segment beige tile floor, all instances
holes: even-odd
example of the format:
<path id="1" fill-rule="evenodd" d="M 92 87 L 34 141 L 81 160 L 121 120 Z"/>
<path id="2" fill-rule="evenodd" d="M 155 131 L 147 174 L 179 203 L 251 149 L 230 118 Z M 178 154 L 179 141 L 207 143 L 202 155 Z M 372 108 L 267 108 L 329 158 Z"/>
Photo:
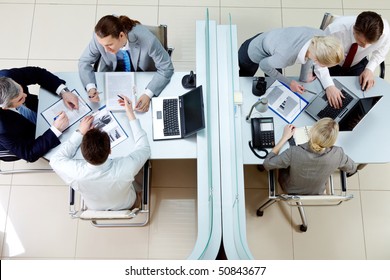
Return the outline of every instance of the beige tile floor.
<path id="1" fill-rule="evenodd" d="M 250 36 L 267 29 L 296 25 L 318 26 L 325 11 L 348 15 L 371 9 L 390 19 L 390 1 L 339 0 L 318 1 L 300 0 L 259 1 L 247 0 L 132 0 L 0 0 L 0 38 L 0 68 L 19 67 L 29 65 L 38 65 L 52 71 L 77 71 L 77 59 L 90 39 L 95 22 L 104 14 L 126 14 L 146 24 L 167 24 L 169 28 L 168 37 L 169 45 L 175 48 L 172 58 L 177 71 L 195 70 L 195 21 L 204 19 L 208 8 L 211 19 L 226 25 L 231 15 L 233 24 L 237 24 L 239 45 Z M 195 243 L 197 231 L 196 160 L 173 161 L 153 161 L 152 182 L 152 216 L 148 226 L 135 229 L 96 229 L 87 222 L 73 220 L 67 215 L 68 189 L 55 174 L 0 175 L 0 250 L 2 259 L 182 259 L 189 255 Z M 249 247 L 255 259 L 390 259 L 390 164 L 377 164 L 368 166 L 349 180 L 349 187 L 355 198 L 346 204 L 330 209 L 306 209 L 310 225 L 307 233 L 300 233 L 295 229 L 300 219 L 297 211 L 282 204 L 271 206 L 261 219 L 254 212 L 267 196 L 266 178 L 251 165 L 245 168 L 247 235 Z M 29 165 L 21 161 L 14 163 L 1 163 L 1 168 L 48 167 L 44 160 Z M 286 70 L 287 75 L 298 75 L 298 67 L 291 67 Z M 390 82 L 390 74 L 385 78 Z"/>

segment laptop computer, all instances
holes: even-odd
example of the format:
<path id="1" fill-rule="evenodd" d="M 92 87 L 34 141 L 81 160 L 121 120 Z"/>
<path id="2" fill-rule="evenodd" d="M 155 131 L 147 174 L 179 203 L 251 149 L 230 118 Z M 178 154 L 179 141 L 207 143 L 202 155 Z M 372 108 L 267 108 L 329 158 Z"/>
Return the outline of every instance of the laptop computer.
<path id="1" fill-rule="evenodd" d="M 152 98 L 152 112 L 153 134 L 153 140 L 163 140 L 184 138 L 194 134 L 205 127 L 204 108 L 202 86 L 200 86 L 178 97 Z"/>
<path id="2" fill-rule="evenodd" d="M 326 94 L 324 90 L 314 98 L 312 102 L 307 106 L 305 110 L 310 116 L 316 120 L 326 117 L 330 117 L 339 123 L 339 127 L 340 131 L 352 131 L 354 128 L 382 97 L 383 96 L 376 96 L 372 97 L 360 98 L 336 79 L 334 79 L 334 84 L 342 93 L 345 96 L 342 107 L 338 109 L 331 107 L 328 102 Z"/>

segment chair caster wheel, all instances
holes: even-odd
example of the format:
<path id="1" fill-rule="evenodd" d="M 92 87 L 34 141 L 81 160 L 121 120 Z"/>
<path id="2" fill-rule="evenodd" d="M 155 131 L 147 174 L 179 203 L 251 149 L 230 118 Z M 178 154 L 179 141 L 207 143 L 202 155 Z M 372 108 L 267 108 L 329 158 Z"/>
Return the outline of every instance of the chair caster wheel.
<path id="1" fill-rule="evenodd" d="M 262 212 L 259 208 L 256 213 L 258 217 L 259 216 L 262 217 L 264 212 L 263 210 Z"/>
<path id="2" fill-rule="evenodd" d="M 302 232 L 306 232 L 307 230 L 307 226 L 302 225 L 301 224 L 300 229 Z"/>

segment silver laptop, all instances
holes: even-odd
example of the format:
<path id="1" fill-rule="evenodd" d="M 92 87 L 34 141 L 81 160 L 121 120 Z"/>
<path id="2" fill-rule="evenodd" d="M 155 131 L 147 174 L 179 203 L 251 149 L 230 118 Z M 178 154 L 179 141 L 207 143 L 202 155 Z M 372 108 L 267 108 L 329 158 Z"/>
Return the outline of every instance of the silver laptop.
<path id="1" fill-rule="evenodd" d="M 341 91 L 344 96 L 342 108 L 337 109 L 330 106 L 325 91 L 324 90 L 314 98 L 312 102 L 306 107 L 305 111 L 316 120 L 326 117 L 330 117 L 339 123 L 340 131 L 351 131 L 374 106 L 381 98 L 383 96 L 360 98 L 336 79 L 333 79 L 335 86 Z"/>
<path id="2" fill-rule="evenodd" d="M 202 86 L 200 86 L 178 97 L 152 98 L 152 106 L 153 138 L 155 140 L 163 140 L 184 138 L 194 134 L 205 127 L 204 108 Z"/>

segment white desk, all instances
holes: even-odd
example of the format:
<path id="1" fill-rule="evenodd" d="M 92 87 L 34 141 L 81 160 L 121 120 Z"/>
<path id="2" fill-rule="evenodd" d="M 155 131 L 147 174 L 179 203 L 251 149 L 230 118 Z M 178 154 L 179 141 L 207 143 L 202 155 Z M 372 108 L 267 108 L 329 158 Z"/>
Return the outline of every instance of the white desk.
<path id="1" fill-rule="evenodd" d="M 213 176 L 215 168 L 219 168 L 219 163 L 211 159 L 210 153 L 218 152 L 218 149 L 212 149 L 215 145 L 209 141 L 217 139 L 213 134 L 218 135 L 218 124 L 212 112 L 210 118 L 208 108 L 217 106 L 217 95 L 211 95 L 205 81 L 206 65 L 202 60 L 197 66 L 197 85 L 203 85 L 203 90 L 205 110 L 205 116 L 208 121 L 205 129 L 200 131 L 195 135 L 185 139 L 161 141 L 152 141 L 152 119 L 151 110 L 145 113 L 136 113 L 136 117 L 140 120 L 142 127 L 146 131 L 151 148 L 151 159 L 178 159 L 197 158 L 197 171 L 198 235 L 196 243 L 188 258 L 193 259 L 214 259 L 217 255 L 221 239 L 221 232 L 220 219 L 221 215 L 219 186 L 213 183 L 218 176 Z M 104 94 L 100 95 L 101 103 L 90 103 L 77 73 L 55 73 L 66 81 L 69 89 L 75 88 L 94 111 L 104 105 Z M 115 116 L 128 134 L 129 138 L 113 148 L 111 157 L 120 156 L 130 152 L 133 142 L 131 130 L 124 112 L 113 112 Z M 56 101 L 58 97 L 46 92 L 43 98 L 39 100 L 37 127 L 36 135 L 41 135 L 49 126 L 40 114 L 45 109 Z M 159 96 L 177 96 L 189 91 L 181 86 L 182 77 L 188 73 L 177 72 L 172 76 L 171 81 Z M 137 93 L 141 93 L 154 73 L 144 73 L 136 72 Z M 77 122 L 60 137 L 61 142 L 65 142 L 78 127 Z M 98 88 L 101 92 L 104 88 L 104 73 L 96 73 Z M 200 44 L 198 52 L 207 52 L 204 48 L 205 44 Z M 55 148 L 45 155 L 49 160 Z M 82 157 L 79 150 L 77 157 Z M 200 34 L 205 34 L 203 30 Z M 202 55 L 198 57 L 206 57 Z"/>
<path id="2" fill-rule="evenodd" d="M 357 163 L 383 163 L 390 162 L 390 145 L 387 144 L 390 137 L 390 126 L 388 125 L 390 102 L 390 84 L 377 77 L 375 87 L 364 93 L 365 97 L 383 95 L 383 97 L 356 127 L 352 132 L 340 132 L 336 145 L 342 147 L 346 153 Z M 246 122 L 245 118 L 251 107 L 259 99 L 252 94 L 252 78 L 240 78 L 240 86 L 243 92 L 243 99 L 241 121 L 242 128 L 243 156 L 244 164 L 259 164 L 263 162 L 253 154 L 249 148 L 248 143 L 251 139 L 251 134 L 250 123 Z M 337 77 L 338 80 L 360 97 L 364 97 L 359 85 L 357 77 Z M 283 128 L 287 123 L 269 109 L 263 116 L 271 116 L 274 118 L 275 132 L 275 142 L 279 141 L 283 132 Z M 298 127 L 305 125 L 311 125 L 315 122 L 307 113 L 302 112 L 298 118 L 292 123 Z M 315 92 L 320 92 L 322 88 L 318 80 L 311 83 L 305 84 L 306 88 Z M 304 93 L 304 98 L 310 101 L 315 96 L 309 93 Z M 251 117 L 259 116 L 255 108 Z M 283 149 L 287 148 L 289 144 L 286 144 Z"/>
<path id="3" fill-rule="evenodd" d="M 184 139 L 161 141 L 153 141 L 152 122 L 151 108 L 147 113 L 140 113 L 136 112 L 136 117 L 140 120 L 142 128 L 146 131 L 151 148 L 151 159 L 176 159 L 197 158 L 197 154 L 196 135 Z M 77 72 L 56 73 L 56 75 L 65 80 L 69 89 L 76 89 L 81 96 L 90 106 L 93 112 L 104 105 L 104 93 L 100 94 L 100 103 L 93 103 L 88 100 L 88 97 L 82 85 Z M 128 120 L 124 112 L 113 112 L 115 116 L 129 136 L 126 140 L 113 148 L 110 157 L 116 157 L 125 155 L 130 152 L 134 142 Z M 50 127 L 40 113 L 60 98 L 44 91 L 46 90 L 41 89 L 38 112 L 36 136 L 40 135 Z M 171 81 L 163 91 L 160 96 L 177 96 L 189 91 L 181 86 L 181 81 L 183 76 L 189 73 L 182 73 L 178 72 L 173 75 Z M 152 77 L 153 73 L 139 72 L 136 75 L 137 91 L 140 95 Z M 65 142 L 78 127 L 78 122 L 65 131 L 60 138 L 61 142 Z M 97 81 L 99 90 L 103 92 L 104 86 L 104 73 L 96 73 Z M 51 155 L 57 150 L 54 148 L 44 156 L 50 160 Z M 77 157 L 81 158 L 81 153 L 78 151 Z"/>

